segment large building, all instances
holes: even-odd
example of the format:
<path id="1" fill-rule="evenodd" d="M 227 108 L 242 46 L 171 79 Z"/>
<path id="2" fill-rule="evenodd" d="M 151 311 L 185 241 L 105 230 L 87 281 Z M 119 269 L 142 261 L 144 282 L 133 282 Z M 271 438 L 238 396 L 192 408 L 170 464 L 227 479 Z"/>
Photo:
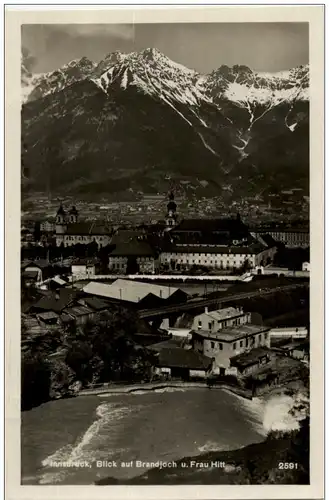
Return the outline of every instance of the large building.
<path id="1" fill-rule="evenodd" d="M 256 238 L 259 233 L 270 235 L 276 242 L 285 244 L 289 248 L 306 248 L 310 246 L 310 234 L 309 227 L 305 226 L 293 226 L 289 227 L 281 225 L 275 226 L 262 227 L 258 229 L 254 229 L 252 233 Z"/>
<path id="2" fill-rule="evenodd" d="M 134 240 L 127 244 L 116 245 L 116 246 L 109 256 L 109 271 L 125 274 L 134 274 L 136 273 L 153 274 L 159 270 L 159 262 L 158 257 L 155 251 L 149 243 L 145 241 Z"/>
<path id="3" fill-rule="evenodd" d="M 134 306 L 140 309 L 149 308 L 154 308 L 172 304 L 185 302 L 188 298 L 188 294 L 179 288 L 135 281 L 122 279 L 118 279 L 111 285 L 92 281 L 86 285 L 83 289 L 84 294 L 91 296 L 95 296 L 113 302 Z"/>
<path id="4" fill-rule="evenodd" d="M 192 331 L 192 343 L 194 349 L 213 360 L 213 370 L 223 374 L 230 368 L 232 358 L 260 346 L 269 347 L 270 343 L 269 327 L 247 323 L 246 324 L 227 327 L 222 328 L 216 331 L 211 328 L 194 331 Z"/>
<path id="5" fill-rule="evenodd" d="M 193 267 L 202 266 L 219 270 L 228 270 L 232 271 L 251 268 L 272 263 L 276 248 L 275 241 L 269 242 L 257 239 L 251 235 L 247 227 L 242 221 L 239 214 L 234 218 L 212 219 L 186 219 L 179 221 L 176 211 L 172 193 L 167 207 L 168 211 L 166 221 L 171 221 L 167 226 L 166 236 L 161 249 L 160 258 L 160 263 L 162 267 L 173 271 L 177 270 L 186 271 Z"/>
<path id="6" fill-rule="evenodd" d="M 108 245 L 111 240 L 111 229 L 105 224 L 95 221 L 79 221 L 79 215 L 77 209 L 73 206 L 67 213 L 61 204 L 56 215 L 56 245 L 61 247 L 62 243 L 65 247 L 80 244 L 85 244 L 96 243 L 100 247 Z"/>

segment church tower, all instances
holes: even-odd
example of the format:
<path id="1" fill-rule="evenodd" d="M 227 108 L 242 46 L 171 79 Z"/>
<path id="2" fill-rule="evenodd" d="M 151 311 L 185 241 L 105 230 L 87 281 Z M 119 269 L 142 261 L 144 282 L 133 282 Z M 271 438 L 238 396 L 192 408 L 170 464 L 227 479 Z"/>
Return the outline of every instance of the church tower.
<path id="1" fill-rule="evenodd" d="M 77 223 L 78 221 L 78 212 L 75 206 L 72 206 L 72 207 L 69 212 L 68 222 L 71 223 Z"/>
<path id="2" fill-rule="evenodd" d="M 66 231 L 66 220 L 67 216 L 62 204 L 61 204 L 57 212 L 56 217 L 56 234 L 64 234 Z"/>
<path id="3" fill-rule="evenodd" d="M 176 209 L 177 211 L 177 206 L 174 200 L 174 195 L 172 191 L 171 191 L 169 195 L 169 201 L 167 205 L 166 225 L 169 226 L 175 226 L 177 221 L 177 216 Z"/>

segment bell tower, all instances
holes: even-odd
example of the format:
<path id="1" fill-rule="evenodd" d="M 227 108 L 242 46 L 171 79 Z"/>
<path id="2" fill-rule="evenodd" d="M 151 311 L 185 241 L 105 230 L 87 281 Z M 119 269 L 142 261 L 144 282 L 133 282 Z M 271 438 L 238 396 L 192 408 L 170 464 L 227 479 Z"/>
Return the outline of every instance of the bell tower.
<path id="1" fill-rule="evenodd" d="M 69 218 L 68 222 L 71 223 L 77 223 L 78 221 L 78 212 L 75 206 L 72 206 L 69 213 Z"/>
<path id="2" fill-rule="evenodd" d="M 56 217 L 56 234 L 64 234 L 66 231 L 66 218 L 67 216 L 62 204 L 61 204 L 57 212 Z"/>
<path id="3" fill-rule="evenodd" d="M 171 190 L 168 197 L 169 201 L 167 205 L 166 226 L 175 226 L 177 221 L 177 216 L 176 209 L 177 211 L 177 206 L 174 200 L 174 194 Z"/>

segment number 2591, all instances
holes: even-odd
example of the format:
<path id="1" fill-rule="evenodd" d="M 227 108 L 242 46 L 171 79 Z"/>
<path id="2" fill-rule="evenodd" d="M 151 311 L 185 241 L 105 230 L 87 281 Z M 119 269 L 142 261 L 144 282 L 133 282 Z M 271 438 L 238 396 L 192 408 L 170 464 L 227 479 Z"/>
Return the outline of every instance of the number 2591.
<path id="1" fill-rule="evenodd" d="M 298 469 L 298 463 L 283 462 L 279 462 L 278 467 L 278 469 L 282 469 L 280 470 L 287 469 Z"/>

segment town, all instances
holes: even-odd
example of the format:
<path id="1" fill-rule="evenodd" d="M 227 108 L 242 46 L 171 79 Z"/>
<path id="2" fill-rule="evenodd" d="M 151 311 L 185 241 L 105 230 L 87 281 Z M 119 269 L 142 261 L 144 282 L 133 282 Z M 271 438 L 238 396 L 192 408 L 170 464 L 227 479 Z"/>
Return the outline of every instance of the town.
<path id="1" fill-rule="evenodd" d="M 99 220 L 82 220 L 76 207 L 59 206 L 54 224 L 41 220 L 35 227 L 33 238 L 22 231 L 21 259 L 22 325 L 22 368 L 24 375 L 22 401 L 23 409 L 54 398 L 119 391 L 125 381 L 127 392 L 141 387 L 156 387 L 163 384 L 195 384 L 211 388 L 227 386 L 238 394 L 251 398 L 275 386 L 284 386 L 288 390 L 308 383 L 309 349 L 309 232 L 307 226 L 264 225 L 247 227 L 239 213 L 223 218 L 194 219 L 182 218 L 172 190 L 168 195 L 163 218 L 154 223 L 128 227 L 114 226 Z M 46 373 L 48 382 L 38 380 L 39 371 Z"/>

